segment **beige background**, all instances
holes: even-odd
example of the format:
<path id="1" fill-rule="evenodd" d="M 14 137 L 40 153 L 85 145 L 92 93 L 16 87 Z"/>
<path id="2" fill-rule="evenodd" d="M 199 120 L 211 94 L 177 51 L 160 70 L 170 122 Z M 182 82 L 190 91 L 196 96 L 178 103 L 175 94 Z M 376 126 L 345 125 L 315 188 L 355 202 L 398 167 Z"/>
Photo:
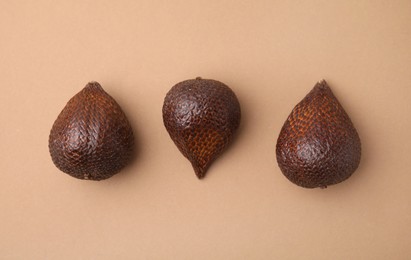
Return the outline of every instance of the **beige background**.
<path id="1" fill-rule="evenodd" d="M 411 119 L 411 1 L 151 1 L 0 1 L 0 143 L 0 259 L 411 259 L 411 218 Z M 283 123 L 293 108 L 321 78 L 325 78 L 351 117 L 362 139 L 363 153 L 360 167 L 348 181 L 324 190 L 303 189 L 292 184 L 280 173 L 275 157 L 276 140 Z M 116 99 L 128 116 L 136 135 L 138 155 L 131 165 L 112 178 L 103 182 L 80 181 L 60 172 L 53 164 L 48 153 L 48 135 L 54 121 L 68 100 L 92 80 L 96 80 Z M 197 180 L 189 163 L 177 150 L 162 124 L 161 108 L 165 94 L 175 83 L 197 76 L 219 80 L 230 86 L 240 99 L 243 115 L 241 127 L 235 142 L 211 168 L 203 181 Z"/>

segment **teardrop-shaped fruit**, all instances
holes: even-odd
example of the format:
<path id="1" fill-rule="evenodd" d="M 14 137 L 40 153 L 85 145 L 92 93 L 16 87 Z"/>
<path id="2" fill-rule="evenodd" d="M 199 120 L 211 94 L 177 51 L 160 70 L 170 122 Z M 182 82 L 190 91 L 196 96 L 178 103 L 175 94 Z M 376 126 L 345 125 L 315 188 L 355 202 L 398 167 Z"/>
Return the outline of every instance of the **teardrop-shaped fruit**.
<path id="1" fill-rule="evenodd" d="M 325 187 L 339 183 L 349 178 L 359 165 L 361 154 L 361 145 L 359 136 L 349 117 L 324 80 L 318 82 L 308 95 L 294 108 L 284 125 L 279 135 L 276 148 L 277 161 L 282 172 L 290 181 L 300 186 L 307 188 Z"/>
<path id="2" fill-rule="evenodd" d="M 196 78 L 197 79 L 188 80 L 181 82 L 172 87 L 165 97 L 162 111 L 164 124 L 171 138 L 181 152 L 191 163 L 198 178 L 200 179 L 204 177 L 208 168 L 213 161 L 225 150 L 232 140 L 235 132 L 239 126 L 240 122 L 241 114 L 239 102 L 233 91 L 226 85 L 216 80 Z"/>
<path id="3" fill-rule="evenodd" d="M 109 178 L 121 170 L 131 159 L 133 151 L 134 141 L 133 132 L 129 122 L 121 108 L 113 98 L 103 90 L 99 83 L 95 82 L 89 82 L 84 89 L 71 98 L 54 123 L 49 136 L 49 150 L 54 164 L 62 171 L 76 178 L 91 180 L 101 180 Z"/>

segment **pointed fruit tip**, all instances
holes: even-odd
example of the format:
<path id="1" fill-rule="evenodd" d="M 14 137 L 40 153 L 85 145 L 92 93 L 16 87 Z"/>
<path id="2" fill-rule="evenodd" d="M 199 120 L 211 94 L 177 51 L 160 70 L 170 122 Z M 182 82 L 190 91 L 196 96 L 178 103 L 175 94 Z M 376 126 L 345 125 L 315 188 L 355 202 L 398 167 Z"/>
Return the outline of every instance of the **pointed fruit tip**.
<path id="1" fill-rule="evenodd" d="M 323 78 L 316 83 L 319 84 L 324 85 L 325 84 L 326 85 L 327 84 L 325 79 Z"/>
<path id="2" fill-rule="evenodd" d="M 326 81 L 324 80 L 326 79 L 322 79 L 316 83 L 313 89 L 314 90 L 325 90 L 330 89 Z"/>
<path id="3" fill-rule="evenodd" d="M 102 88 L 100 84 L 96 81 L 90 81 L 86 86 L 86 88 L 91 88 L 100 89 Z"/>
<path id="4" fill-rule="evenodd" d="M 200 179 L 200 180 L 204 178 L 206 174 L 207 169 L 205 168 L 204 168 L 193 166 L 195 173 L 198 179 Z"/>

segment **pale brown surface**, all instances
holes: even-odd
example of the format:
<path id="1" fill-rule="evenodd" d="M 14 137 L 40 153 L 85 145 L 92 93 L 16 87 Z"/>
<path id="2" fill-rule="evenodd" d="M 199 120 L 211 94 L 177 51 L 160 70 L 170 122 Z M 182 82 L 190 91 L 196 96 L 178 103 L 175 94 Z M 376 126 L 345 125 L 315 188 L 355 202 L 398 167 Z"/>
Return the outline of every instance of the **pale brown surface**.
<path id="1" fill-rule="evenodd" d="M 411 215 L 411 1 L 232 1 L 63 1 L 0 1 L 0 143 L 0 259 L 410 259 Z M 363 152 L 359 169 L 347 181 L 324 190 L 303 189 L 289 182 L 281 173 L 275 158 L 275 146 L 280 129 L 291 110 L 321 78 L 325 78 L 351 118 L 361 137 Z M 138 155 L 131 165 L 109 180 L 98 182 L 76 180 L 61 172 L 53 165 L 48 150 L 48 135 L 54 121 L 68 100 L 92 80 L 100 82 L 106 91 L 116 99 L 127 115 L 135 131 Z M 177 82 L 198 76 L 220 80 L 232 88 L 240 100 L 242 111 L 242 123 L 233 145 L 213 164 L 204 180 L 197 179 L 188 160 L 181 155 L 169 137 L 162 123 L 161 108 L 166 93 Z"/>

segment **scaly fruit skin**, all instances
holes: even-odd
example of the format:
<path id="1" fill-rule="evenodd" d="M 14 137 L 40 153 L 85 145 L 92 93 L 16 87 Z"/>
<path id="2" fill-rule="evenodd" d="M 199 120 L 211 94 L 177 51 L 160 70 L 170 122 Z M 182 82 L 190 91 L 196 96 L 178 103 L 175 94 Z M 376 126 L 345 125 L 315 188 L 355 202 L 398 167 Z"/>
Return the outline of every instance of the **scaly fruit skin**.
<path id="1" fill-rule="evenodd" d="M 173 86 L 166 96 L 164 102 L 162 111 L 164 124 L 171 138 L 181 152 L 191 163 L 198 178 L 200 179 L 204 177 L 209 166 L 226 148 L 231 142 L 234 134 L 240 123 L 241 114 L 239 102 L 233 91 L 226 85 L 216 80 L 196 78 L 197 79 L 183 81 Z"/>
<path id="2" fill-rule="evenodd" d="M 49 150 L 54 164 L 62 171 L 78 179 L 97 180 L 107 179 L 120 171 L 130 160 L 132 156 L 134 143 L 133 131 L 124 113 L 114 99 L 103 90 L 99 83 L 95 82 L 90 82 L 85 86 L 83 90 L 70 99 L 55 121 L 50 133 L 49 140 Z"/>
<path id="3" fill-rule="evenodd" d="M 348 115 L 333 94 L 327 83 L 324 80 L 317 83 L 310 93 L 294 108 L 284 125 L 279 135 L 276 148 L 276 152 L 278 164 L 284 175 L 292 182 L 300 186 L 307 188 L 325 187 L 342 182 L 351 176 L 358 166 L 360 162 L 361 152 L 361 145 L 359 136 Z"/>

